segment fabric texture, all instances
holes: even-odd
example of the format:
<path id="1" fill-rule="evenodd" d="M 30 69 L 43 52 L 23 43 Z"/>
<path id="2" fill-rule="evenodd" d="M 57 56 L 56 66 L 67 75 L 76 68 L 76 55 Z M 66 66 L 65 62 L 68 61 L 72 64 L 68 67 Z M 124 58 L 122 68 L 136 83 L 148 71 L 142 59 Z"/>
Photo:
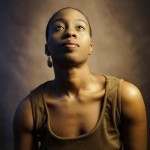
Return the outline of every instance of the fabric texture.
<path id="1" fill-rule="evenodd" d="M 122 146 L 120 133 L 121 117 L 121 109 L 120 88 L 120 79 L 110 76 L 105 76 L 106 80 L 106 90 L 103 102 L 102 109 L 99 119 L 96 125 L 89 133 L 73 138 L 66 138 L 60 137 L 56 135 L 51 131 L 49 123 L 50 118 L 45 100 L 43 99 L 42 92 L 47 82 L 41 85 L 30 93 L 30 97 L 33 115 L 34 125 L 34 132 L 33 130 L 34 135 L 35 149 L 44 150 L 121 150 L 121 146 Z"/>

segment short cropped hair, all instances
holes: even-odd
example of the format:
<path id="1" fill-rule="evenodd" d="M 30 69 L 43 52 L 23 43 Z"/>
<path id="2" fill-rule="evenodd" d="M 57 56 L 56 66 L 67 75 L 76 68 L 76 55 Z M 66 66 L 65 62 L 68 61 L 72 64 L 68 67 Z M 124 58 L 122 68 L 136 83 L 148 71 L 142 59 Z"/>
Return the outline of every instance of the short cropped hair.
<path id="1" fill-rule="evenodd" d="M 56 15 L 61 11 L 65 9 L 71 9 L 76 10 L 82 14 L 87 20 L 89 27 L 89 33 L 91 38 L 92 36 L 92 31 L 90 23 L 88 18 L 83 12 L 78 9 L 71 7 L 66 7 L 64 8 L 63 8 L 54 13 L 52 17 L 50 18 L 46 27 L 46 41 L 48 41 L 49 29 L 49 25 L 50 27 L 51 22 Z"/>

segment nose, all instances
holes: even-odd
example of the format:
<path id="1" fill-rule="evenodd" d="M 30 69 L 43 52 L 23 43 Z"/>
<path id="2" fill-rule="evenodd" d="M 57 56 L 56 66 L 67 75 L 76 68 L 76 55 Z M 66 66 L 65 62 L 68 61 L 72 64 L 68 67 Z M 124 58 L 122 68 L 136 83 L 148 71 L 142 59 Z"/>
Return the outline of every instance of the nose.
<path id="1" fill-rule="evenodd" d="M 68 38 L 71 37 L 76 38 L 77 36 L 75 32 L 72 28 L 68 28 L 65 33 L 64 36 L 64 38 Z"/>

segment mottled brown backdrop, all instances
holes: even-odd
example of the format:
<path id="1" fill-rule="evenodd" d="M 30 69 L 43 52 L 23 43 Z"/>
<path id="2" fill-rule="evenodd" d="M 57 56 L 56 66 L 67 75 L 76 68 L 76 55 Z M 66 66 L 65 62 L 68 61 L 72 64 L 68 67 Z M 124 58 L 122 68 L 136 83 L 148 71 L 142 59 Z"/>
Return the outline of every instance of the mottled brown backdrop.
<path id="1" fill-rule="evenodd" d="M 15 110 L 20 100 L 30 92 L 30 90 L 34 88 L 41 83 L 47 80 L 53 79 L 53 70 L 48 68 L 46 64 L 47 58 L 44 53 L 45 37 L 45 28 L 50 16 L 57 10 L 64 7 L 71 6 L 80 9 L 89 17 L 93 31 L 93 40 L 94 50 L 89 59 L 89 61 L 92 71 L 97 73 L 113 75 L 131 82 L 135 84 L 142 92 L 146 105 L 148 117 L 148 121 L 150 121 L 150 102 L 149 104 L 150 96 L 150 55 L 150 1 L 142 0 L 65 0 L 8 0 L 0 0 L 0 93 L 1 97 L 0 102 L 0 150 L 12 150 L 13 146 L 12 123 Z"/>

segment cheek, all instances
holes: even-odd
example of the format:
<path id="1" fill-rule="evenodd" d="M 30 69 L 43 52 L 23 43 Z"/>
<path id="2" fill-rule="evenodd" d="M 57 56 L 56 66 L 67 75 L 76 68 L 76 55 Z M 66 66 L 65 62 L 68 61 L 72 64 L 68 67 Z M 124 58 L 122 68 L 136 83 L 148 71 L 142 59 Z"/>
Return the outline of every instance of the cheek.
<path id="1" fill-rule="evenodd" d="M 91 39 L 87 37 L 88 38 L 82 38 L 80 42 L 83 43 L 81 45 L 84 50 L 85 48 L 85 51 L 89 51 L 91 48 Z"/>
<path id="2" fill-rule="evenodd" d="M 48 41 L 48 46 L 49 50 L 51 50 L 56 49 L 59 44 L 59 43 L 58 39 L 57 41 L 55 37 L 50 37 Z"/>

